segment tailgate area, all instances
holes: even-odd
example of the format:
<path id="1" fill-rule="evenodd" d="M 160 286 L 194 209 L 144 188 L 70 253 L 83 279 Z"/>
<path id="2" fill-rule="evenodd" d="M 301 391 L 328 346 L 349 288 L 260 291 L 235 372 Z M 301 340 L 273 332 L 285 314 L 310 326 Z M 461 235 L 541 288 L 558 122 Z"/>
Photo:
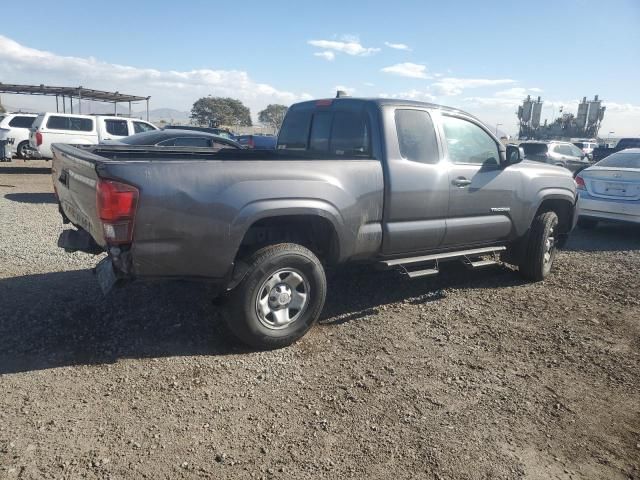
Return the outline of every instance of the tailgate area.
<path id="1" fill-rule="evenodd" d="M 106 243 L 103 236 L 102 227 L 97 214 L 96 197 L 96 187 L 98 179 L 95 160 L 91 158 L 96 156 L 68 145 L 54 145 L 52 164 L 52 179 L 62 215 L 78 228 L 87 232 L 99 246 L 104 247 Z"/>

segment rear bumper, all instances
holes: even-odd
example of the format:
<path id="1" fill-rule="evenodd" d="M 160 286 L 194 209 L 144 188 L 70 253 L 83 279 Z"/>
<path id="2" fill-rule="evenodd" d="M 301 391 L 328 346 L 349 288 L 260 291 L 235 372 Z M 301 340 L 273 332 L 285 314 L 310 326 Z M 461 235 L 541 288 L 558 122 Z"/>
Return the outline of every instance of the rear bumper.
<path id="1" fill-rule="evenodd" d="M 578 216 L 596 219 L 619 221 L 633 223 L 640 223 L 640 201 L 636 200 L 610 200 L 591 196 L 588 192 L 581 191 L 578 206 Z"/>

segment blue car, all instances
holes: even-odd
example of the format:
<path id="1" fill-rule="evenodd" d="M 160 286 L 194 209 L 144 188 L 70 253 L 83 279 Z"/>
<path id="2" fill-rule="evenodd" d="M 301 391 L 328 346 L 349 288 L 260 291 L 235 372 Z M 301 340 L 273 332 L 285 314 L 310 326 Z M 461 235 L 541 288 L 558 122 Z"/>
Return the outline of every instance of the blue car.
<path id="1" fill-rule="evenodd" d="M 270 135 L 240 135 L 235 138 L 235 140 L 246 148 L 251 149 L 275 149 L 277 142 L 277 137 Z"/>

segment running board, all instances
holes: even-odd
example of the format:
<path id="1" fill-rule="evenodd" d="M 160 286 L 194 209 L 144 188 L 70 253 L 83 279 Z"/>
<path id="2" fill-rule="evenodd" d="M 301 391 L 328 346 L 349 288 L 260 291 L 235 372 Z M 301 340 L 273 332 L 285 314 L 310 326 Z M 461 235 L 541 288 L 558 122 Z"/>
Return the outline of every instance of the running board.
<path id="1" fill-rule="evenodd" d="M 438 268 L 434 268 L 432 269 L 428 269 L 412 271 L 408 271 L 406 272 L 409 277 L 409 278 L 413 279 L 414 278 L 419 278 L 421 277 L 437 275 L 439 273 L 439 269 Z"/>
<path id="2" fill-rule="evenodd" d="M 494 260 L 488 259 L 486 260 L 479 260 L 473 261 L 469 260 L 464 262 L 465 266 L 466 266 L 471 269 L 475 269 L 496 265 L 500 262 L 498 262 Z"/>
<path id="3" fill-rule="evenodd" d="M 407 265 L 426 262 L 457 258 L 461 258 L 496 253 L 507 250 L 505 246 L 498 246 L 496 247 L 488 247 L 472 249 L 460 251 L 441 253 L 423 256 L 403 258 L 381 261 L 381 264 L 387 267 L 391 267 L 403 265 Z"/>

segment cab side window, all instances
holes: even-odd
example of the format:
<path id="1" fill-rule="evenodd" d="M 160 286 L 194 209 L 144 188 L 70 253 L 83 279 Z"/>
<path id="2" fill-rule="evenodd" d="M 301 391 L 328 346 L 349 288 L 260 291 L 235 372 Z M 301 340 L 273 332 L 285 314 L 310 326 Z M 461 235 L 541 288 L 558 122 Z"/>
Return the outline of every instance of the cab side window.
<path id="1" fill-rule="evenodd" d="M 499 165 L 499 152 L 497 144 L 491 136 L 481 128 L 472 122 L 459 118 L 443 115 L 443 124 L 449 155 L 449 159 L 452 163 L 459 164 L 486 165 Z"/>
<path id="2" fill-rule="evenodd" d="M 117 120 L 105 119 L 105 128 L 108 133 L 115 136 L 129 136 L 127 121 L 125 120 Z"/>
<path id="3" fill-rule="evenodd" d="M 141 133 L 143 132 L 155 130 L 151 125 L 144 122 L 142 122 L 134 121 L 133 124 L 135 133 Z"/>
<path id="4" fill-rule="evenodd" d="M 395 112 L 396 127 L 401 156 L 405 159 L 416 162 L 434 164 L 439 162 L 439 154 L 435 131 L 431 117 L 428 112 L 418 110 L 400 109 Z"/>

